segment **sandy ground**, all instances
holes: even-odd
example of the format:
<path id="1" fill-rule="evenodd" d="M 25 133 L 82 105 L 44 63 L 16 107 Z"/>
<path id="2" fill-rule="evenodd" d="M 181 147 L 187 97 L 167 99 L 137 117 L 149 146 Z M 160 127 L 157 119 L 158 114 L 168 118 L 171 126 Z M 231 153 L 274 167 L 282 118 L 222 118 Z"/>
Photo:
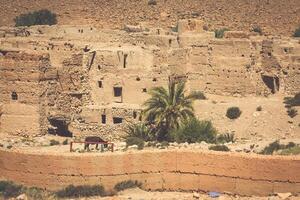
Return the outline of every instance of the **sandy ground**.
<path id="1" fill-rule="evenodd" d="M 242 197 L 235 195 L 219 194 L 221 195 L 217 198 L 212 198 L 208 196 L 210 195 L 203 193 L 195 193 L 189 192 L 191 193 L 183 192 L 152 192 L 144 191 L 140 189 L 136 188 L 132 189 L 130 189 L 120 192 L 115 196 L 111 197 L 102 197 L 104 198 L 99 197 L 85 198 L 87 200 L 96 200 L 100 199 L 107 200 L 158 200 L 198 200 L 196 199 L 203 200 L 280 200 L 284 199 L 278 196 L 259 197 L 255 196 L 251 197 Z M 300 198 L 295 196 L 291 196 L 287 199 L 292 200 L 299 200 Z"/>

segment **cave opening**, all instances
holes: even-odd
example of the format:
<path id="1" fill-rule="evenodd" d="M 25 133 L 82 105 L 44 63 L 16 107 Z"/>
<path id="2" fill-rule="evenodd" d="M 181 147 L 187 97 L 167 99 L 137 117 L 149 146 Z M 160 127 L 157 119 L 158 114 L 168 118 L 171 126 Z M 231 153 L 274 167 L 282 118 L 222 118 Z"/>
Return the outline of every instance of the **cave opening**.
<path id="1" fill-rule="evenodd" d="M 52 127 L 48 129 L 48 131 L 50 134 L 66 137 L 72 137 L 73 135 L 71 131 L 69 131 L 68 126 L 68 122 L 67 124 L 66 120 L 62 119 L 57 119 L 51 118 L 53 119 L 49 119 L 49 121 Z"/>
<path id="2" fill-rule="evenodd" d="M 272 94 L 274 94 L 279 91 L 280 83 L 279 78 L 277 77 L 262 75 L 262 79 L 264 83 L 270 90 Z"/>

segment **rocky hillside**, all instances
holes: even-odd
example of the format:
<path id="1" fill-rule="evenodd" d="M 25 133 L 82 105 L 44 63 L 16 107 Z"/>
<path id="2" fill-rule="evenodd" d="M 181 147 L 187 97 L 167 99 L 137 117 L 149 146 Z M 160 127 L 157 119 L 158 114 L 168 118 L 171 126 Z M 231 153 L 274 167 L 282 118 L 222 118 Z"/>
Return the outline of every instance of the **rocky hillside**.
<path id="1" fill-rule="evenodd" d="M 300 0 L 157 0 L 157 5 L 148 5 L 148 0 L 70 0 L 66 1 L 56 0 L 13 0 L 15 1 L 0 0 L 0 26 L 9 25 L 14 25 L 13 19 L 20 14 L 39 9 L 46 8 L 57 13 L 59 24 L 91 24 L 97 26 L 109 28 L 119 28 L 126 24 L 133 24 L 144 21 L 157 26 L 158 24 L 164 27 L 175 24 L 178 19 L 183 18 L 196 17 L 203 18 L 206 22 L 209 28 L 212 29 L 225 26 L 233 30 L 250 30 L 252 26 L 260 26 L 265 33 L 270 34 L 279 35 L 278 34 L 290 36 L 300 24 Z"/>

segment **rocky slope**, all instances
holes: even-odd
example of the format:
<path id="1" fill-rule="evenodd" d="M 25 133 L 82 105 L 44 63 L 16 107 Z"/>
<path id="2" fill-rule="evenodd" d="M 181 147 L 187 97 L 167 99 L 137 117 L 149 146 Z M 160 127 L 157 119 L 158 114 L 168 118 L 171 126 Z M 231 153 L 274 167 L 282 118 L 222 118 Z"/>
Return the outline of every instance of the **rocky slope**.
<path id="1" fill-rule="evenodd" d="M 139 22 L 148 22 L 151 24 L 160 25 L 164 27 L 175 24 L 178 19 L 183 18 L 197 17 L 202 18 L 206 21 L 209 29 L 214 29 L 220 27 L 227 27 L 233 30 L 249 30 L 254 26 L 260 26 L 265 34 L 269 34 L 290 36 L 300 24 L 300 0 L 294 0 L 220 0 L 157 0 L 157 5 L 148 5 L 148 0 L 72 0 L 66 1 L 54 0 L 50 1 L 44 0 L 22 0 L 8 1 L 0 0 L 0 26 L 9 25 L 14 25 L 13 20 L 17 15 L 31 11 L 46 8 L 57 13 L 59 24 L 92 24 L 100 27 L 119 28 L 126 24 L 135 24 Z"/>

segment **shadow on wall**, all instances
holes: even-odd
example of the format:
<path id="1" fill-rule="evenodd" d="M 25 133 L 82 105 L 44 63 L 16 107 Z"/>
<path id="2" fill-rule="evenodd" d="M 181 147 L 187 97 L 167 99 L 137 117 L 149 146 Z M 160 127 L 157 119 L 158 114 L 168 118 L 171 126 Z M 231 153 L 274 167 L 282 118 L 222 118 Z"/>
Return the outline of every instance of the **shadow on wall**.
<path id="1" fill-rule="evenodd" d="M 68 124 L 66 120 L 67 119 L 54 118 L 50 118 L 49 121 L 52 127 L 50 128 L 48 128 L 48 133 L 51 134 L 61 136 L 68 137 L 72 137 L 73 135 L 73 133 L 68 130 Z"/>

